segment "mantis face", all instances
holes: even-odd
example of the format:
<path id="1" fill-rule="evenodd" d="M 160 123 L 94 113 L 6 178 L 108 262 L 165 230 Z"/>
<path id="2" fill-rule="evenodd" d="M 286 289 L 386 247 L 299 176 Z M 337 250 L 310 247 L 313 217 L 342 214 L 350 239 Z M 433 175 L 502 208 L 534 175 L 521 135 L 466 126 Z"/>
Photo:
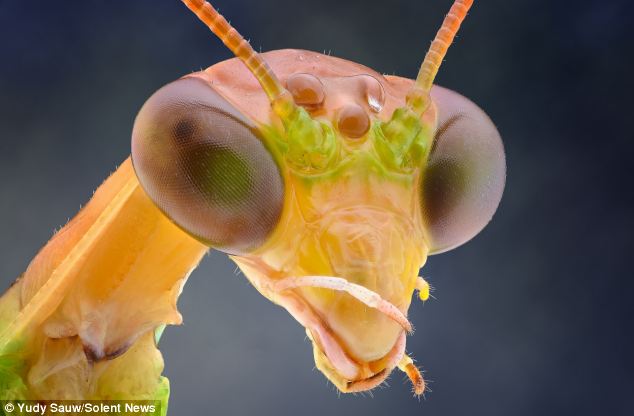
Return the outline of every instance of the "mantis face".
<path id="1" fill-rule="evenodd" d="M 364 391 L 381 383 L 397 365 L 411 377 L 417 395 L 425 391 L 422 378 L 405 353 L 405 336 L 413 330 L 406 316 L 414 289 L 429 290 L 417 273 L 429 254 L 446 251 L 467 241 L 483 228 L 495 212 L 504 188 L 505 160 L 500 137 L 490 120 L 476 105 L 456 93 L 432 85 L 434 75 L 471 2 L 457 0 L 426 57 L 417 81 L 383 75 L 359 64 L 308 51 L 284 50 L 257 55 L 250 47 L 206 1 L 184 1 L 239 57 L 179 79 L 156 92 L 141 109 L 132 132 L 132 160 L 142 187 L 158 208 L 183 230 L 212 247 L 228 253 L 261 294 L 288 310 L 305 328 L 313 344 L 316 366 L 343 392 Z"/>

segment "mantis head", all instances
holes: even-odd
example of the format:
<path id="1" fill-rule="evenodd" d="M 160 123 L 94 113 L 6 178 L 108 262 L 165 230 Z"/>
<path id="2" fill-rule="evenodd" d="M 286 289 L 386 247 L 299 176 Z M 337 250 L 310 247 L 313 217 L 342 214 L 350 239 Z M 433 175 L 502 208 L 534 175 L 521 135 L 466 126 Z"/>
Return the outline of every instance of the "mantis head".
<path id="1" fill-rule="evenodd" d="M 184 1 L 238 57 L 184 77 L 160 89 L 145 103 L 136 120 L 132 138 L 132 159 L 141 184 L 154 203 L 180 228 L 212 247 L 230 254 L 255 287 L 266 297 L 287 309 L 305 328 L 313 344 L 316 366 L 344 393 L 370 389 L 381 383 L 398 366 L 409 374 L 417 394 L 424 392 L 424 381 L 405 352 L 405 336 L 413 329 L 406 316 L 415 289 L 425 290 L 424 281 L 417 276 L 428 255 L 452 249 L 474 237 L 492 217 L 501 198 L 505 179 L 505 158 L 500 136 L 489 118 L 472 102 L 452 91 L 431 85 L 446 51 L 472 2 L 456 0 L 431 47 L 415 81 L 381 74 L 360 64 L 308 51 L 282 50 L 258 55 L 207 1 Z"/>

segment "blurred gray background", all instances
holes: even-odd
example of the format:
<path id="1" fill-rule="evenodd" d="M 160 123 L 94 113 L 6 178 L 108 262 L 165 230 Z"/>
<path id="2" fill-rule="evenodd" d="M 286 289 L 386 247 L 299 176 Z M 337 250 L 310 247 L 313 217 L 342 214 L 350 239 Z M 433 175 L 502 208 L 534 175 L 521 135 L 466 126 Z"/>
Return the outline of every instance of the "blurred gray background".
<path id="1" fill-rule="evenodd" d="M 424 273 L 436 288 L 437 301 L 414 302 L 409 314 L 417 329 L 407 346 L 425 370 L 432 390 L 423 401 L 414 400 L 402 374 L 394 373 L 388 388 L 374 391 L 373 397 L 339 396 L 314 367 L 311 349 L 302 329 L 287 313 L 261 297 L 220 253 L 211 253 L 191 277 L 179 302 L 185 325 L 168 328 L 161 343 L 172 388 L 170 415 L 386 415 L 559 415 L 633 415 L 632 308 L 632 152 L 633 148 L 632 7 L 627 0 L 556 2 L 544 0 L 477 1 L 436 80 L 438 84 L 460 91 L 487 111 L 505 139 L 508 161 L 508 183 L 501 206 L 492 223 L 474 241 L 449 253 L 429 258 Z M 144 100 L 164 83 L 230 57 L 228 50 L 178 1 L 0 1 L 0 285 L 7 287 L 57 228 L 71 218 L 111 170 L 127 156 L 132 122 Z M 323 51 L 368 65 L 384 73 L 414 77 L 427 47 L 450 5 L 451 0 L 323 0 L 315 3 L 286 0 L 219 0 L 214 3 L 259 51 L 289 47 Z"/>

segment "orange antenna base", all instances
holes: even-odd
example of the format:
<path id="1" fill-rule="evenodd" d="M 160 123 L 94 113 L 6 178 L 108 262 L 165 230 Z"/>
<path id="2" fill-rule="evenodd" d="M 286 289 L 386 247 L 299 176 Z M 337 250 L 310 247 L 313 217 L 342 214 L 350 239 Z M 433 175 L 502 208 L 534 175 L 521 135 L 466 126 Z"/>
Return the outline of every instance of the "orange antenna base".
<path id="1" fill-rule="evenodd" d="M 407 102 L 409 107 L 421 113 L 425 110 L 429 102 L 428 96 L 436 76 L 449 47 L 452 43 L 461 25 L 473 3 L 473 0 L 455 0 L 449 12 L 446 16 L 441 27 L 438 31 L 425 57 L 418 74 L 415 85 L 408 95 Z"/>
<path id="2" fill-rule="evenodd" d="M 187 7 L 198 16 L 201 21 L 206 24 L 211 31 L 242 61 L 258 80 L 274 107 L 278 113 L 288 113 L 292 108 L 293 104 L 291 95 L 282 85 L 267 63 L 255 52 L 251 46 L 240 34 L 236 29 L 232 27 L 222 15 L 208 2 L 204 0 L 182 0 Z"/>

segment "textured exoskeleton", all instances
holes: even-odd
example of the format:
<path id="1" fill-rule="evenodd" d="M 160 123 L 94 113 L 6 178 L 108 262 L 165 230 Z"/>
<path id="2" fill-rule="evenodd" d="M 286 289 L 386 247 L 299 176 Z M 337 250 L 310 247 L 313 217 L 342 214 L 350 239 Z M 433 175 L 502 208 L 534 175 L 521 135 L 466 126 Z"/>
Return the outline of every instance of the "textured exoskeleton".
<path id="1" fill-rule="evenodd" d="M 316 366 L 343 392 L 364 391 L 379 385 L 397 366 L 408 374 L 418 395 L 426 389 L 422 377 L 405 352 L 405 338 L 413 330 L 406 315 L 415 289 L 426 300 L 430 286 L 417 274 L 429 255 L 449 250 L 473 238 L 491 220 L 501 198 L 505 179 L 505 155 L 499 134 L 487 115 L 464 96 L 431 84 L 446 51 L 472 2 L 456 0 L 426 57 L 416 80 L 382 75 L 362 64 L 303 50 L 279 50 L 258 55 L 209 3 L 194 0 L 185 2 L 238 57 L 172 82 L 151 96 L 137 115 L 132 135 L 132 155 L 97 192 L 92 201 L 40 253 L 0 304 L 0 387 L 24 398 L 101 398 L 122 397 L 166 399 L 166 381 L 159 381 L 162 364 L 153 336 L 163 325 L 180 323 L 175 303 L 186 277 L 209 246 L 228 253 L 259 292 L 286 309 L 303 325 L 313 344 Z M 112 386 L 114 374 L 131 383 Z"/>

